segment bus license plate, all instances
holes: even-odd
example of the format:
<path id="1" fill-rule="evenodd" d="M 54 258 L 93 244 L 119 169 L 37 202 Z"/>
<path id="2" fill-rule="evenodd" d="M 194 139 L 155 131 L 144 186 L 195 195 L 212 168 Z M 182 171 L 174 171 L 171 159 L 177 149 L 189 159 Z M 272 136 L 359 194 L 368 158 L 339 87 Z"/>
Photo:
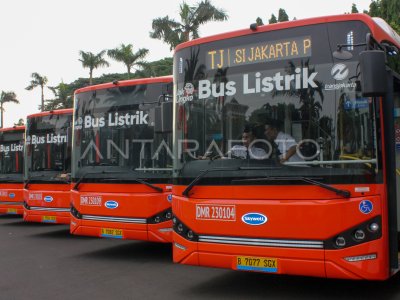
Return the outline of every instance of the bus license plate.
<path id="1" fill-rule="evenodd" d="M 10 209 L 7 209 L 7 214 L 17 214 L 17 209 L 12 208 L 8 208 Z"/>
<path id="2" fill-rule="evenodd" d="M 56 216 L 42 216 L 42 222 L 47 223 L 56 223 Z"/>
<path id="3" fill-rule="evenodd" d="M 120 229 L 105 228 L 101 228 L 101 235 L 102 237 L 113 238 L 122 238 L 123 236 L 123 231 Z"/>
<path id="4" fill-rule="evenodd" d="M 253 271 L 264 272 L 273 273 L 277 273 L 278 271 L 278 260 L 275 258 L 256 257 L 242 256 L 237 256 L 236 259 L 236 266 L 237 270 Z"/>

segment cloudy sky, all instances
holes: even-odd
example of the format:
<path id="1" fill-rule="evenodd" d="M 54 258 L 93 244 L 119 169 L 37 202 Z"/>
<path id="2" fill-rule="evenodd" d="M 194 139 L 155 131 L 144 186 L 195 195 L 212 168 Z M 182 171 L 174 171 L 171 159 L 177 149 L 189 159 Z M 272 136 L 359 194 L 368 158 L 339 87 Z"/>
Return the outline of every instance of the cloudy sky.
<path id="1" fill-rule="evenodd" d="M 25 91 L 31 80 L 31 73 L 36 72 L 47 77 L 49 86 L 57 86 L 60 82 L 69 83 L 80 77 L 88 77 L 88 69 L 83 69 L 79 57 L 79 50 L 97 53 L 102 50 L 116 48 L 122 43 L 133 44 L 135 52 L 140 48 L 146 48 L 150 50 L 147 60 L 152 61 L 172 56 L 168 45 L 148 37 L 153 19 L 166 16 L 179 20 L 179 6 L 183 0 L 151 0 L 145 1 L 121 0 L 71 0 L 67 1 L 53 0 L 14 0 L 10 1 L 0 1 L 0 35 L 2 40 L 0 50 L 0 91 L 14 91 L 20 101 L 20 105 L 6 104 L 4 127 L 11 126 L 20 119 L 38 111 L 40 100 L 40 89 Z M 340 14 L 351 11 L 352 2 L 356 4 L 359 11 L 368 10 L 371 0 L 304 0 L 300 1 L 286 0 L 275 1 L 267 0 L 252 0 L 239 3 L 231 0 L 210 0 L 213 5 L 226 11 L 230 19 L 225 22 L 213 22 L 200 27 L 200 35 L 204 36 L 246 28 L 260 16 L 266 23 L 272 14 L 278 15 L 279 8 L 285 9 L 290 19 L 300 19 L 318 16 Z M 94 70 L 94 77 L 109 73 L 125 73 L 124 65 L 109 59 L 110 67 Z M 52 92 L 45 88 L 45 99 L 52 98 Z M 187 4 L 194 4 L 200 1 L 187 0 Z"/>

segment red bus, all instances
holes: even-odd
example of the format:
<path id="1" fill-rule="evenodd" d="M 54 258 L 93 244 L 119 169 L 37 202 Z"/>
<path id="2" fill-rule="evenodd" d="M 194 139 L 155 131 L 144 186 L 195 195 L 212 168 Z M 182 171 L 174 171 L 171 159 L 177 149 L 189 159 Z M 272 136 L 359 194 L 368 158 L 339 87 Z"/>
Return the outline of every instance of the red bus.
<path id="1" fill-rule="evenodd" d="M 13 127 L 0 129 L 0 214 L 13 214 L 22 215 L 23 211 L 23 158 L 24 138 L 25 126 L 15 126 Z"/>
<path id="2" fill-rule="evenodd" d="M 176 155 L 173 177 L 173 259 L 179 263 L 269 273 L 352 279 L 385 280 L 398 270 L 400 200 L 396 169 L 400 164 L 400 86 L 398 50 L 400 46 L 400 37 L 383 21 L 360 13 L 292 21 L 257 27 L 198 39 L 179 45 L 174 53 L 174 115 L 175 119 L 174 148 Z"/>
<path id="3" fill-rule="evenodd" d="M 63 109 L 38 113 L 27 116 L 25 148 L 24 189 L 24 220 L 30 222 L 56 223 L 65 224 L 70 224 L 70 219 L 69 215 L 70 207 L 70 186 L 71 152 L 72 118 L 73 109 Z"/>
<path id="4" fill-rule="evenodd" d="M 172 96 L 172 76 L 164 77 L 119 81 L 82 88 L 75 92 L 75 103 L 72 160 L 71 219 L 70 230 L 71 234 L 111 238 L 142 240 L 158 242 L 172 242 L 171 186 L 172 160 Z"/>

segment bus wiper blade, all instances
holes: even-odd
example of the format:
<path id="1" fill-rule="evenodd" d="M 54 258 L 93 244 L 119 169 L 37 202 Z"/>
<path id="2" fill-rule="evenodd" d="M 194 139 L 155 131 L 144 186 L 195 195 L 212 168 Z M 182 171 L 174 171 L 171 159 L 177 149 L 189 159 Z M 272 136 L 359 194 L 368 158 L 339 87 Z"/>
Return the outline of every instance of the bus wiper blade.
<path id="1" fill-rule="evenodd" d="M 100 174 L 108 174 L 125 173 L 123 172 L 102 171 L 103 172 L 88 172 L 83 174 L 76 182 L 72 189 L 77 191 L 79 186 L 86 177 L 87 175 Z"/>
<path id="2" fill-rule="evenodd" d="M 27 189 L 29 185 L 32 180 L 36 180 L 41 177 L 44 177 L 44 174 L 41 174 L 41 175 L 30 177 L 25 181 L 23 188 L 26 189 Z"/>
<path id="3" fill-rule="evenodd" d="M 149 187 L 159 192 L 163 192 L 163 189 L 142 179 L 138 178 L 129 178 L 125 180 L 132 181 L 134 181 L 140 183 Z M 108 178 L 110 179 L 105 179 L 103 180 L 112 181 L 118 181 L 122 179 L 114 178 Z"/>
<path id="4" fill-rule="evenodd" d="M 254 181 L 273 181 L 286 180 L 303 181 L 326 189 L 335 192 L 336 194 L 341 196 L 345 198 L 350 198 L 351 194 L 348 190 L 344 190 L 333 187 L 332 186 L 315 180 L 310 178 L 304 177 L 285 177 L 281 177 L 277 176 L 279 177 L 273 177 L 253 178 L 249 179 L 237 180 L 235 181 L 249 181 L 247 182 Z"/>
<path id="5" fill-rule="evenodd" d="M 216 168 L 208 169 L 201 171 L 198 175 L 186 188 L 181 194 L 187 197 L 188 197 L 190 190 L 206 175 L 211 172 L 222 171 L 237 171 L 241 169 L 239 168 L 226 168 L 220 167 L 222 168 Z"/>

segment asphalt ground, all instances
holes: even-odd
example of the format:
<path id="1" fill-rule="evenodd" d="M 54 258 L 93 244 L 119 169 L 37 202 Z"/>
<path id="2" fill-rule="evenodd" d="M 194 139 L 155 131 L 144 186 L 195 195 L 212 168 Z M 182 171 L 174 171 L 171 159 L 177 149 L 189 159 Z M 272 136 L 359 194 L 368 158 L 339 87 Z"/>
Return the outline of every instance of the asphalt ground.
<path id="1" fill-rule="evenodd" d="M 229 299 L 376 299 L 400 299 L 400 278 L 398 274 L 386 282 L 374 282 L 331 280 L 316 278 L 271 275 L 202 267 L 186 266 L 172 263 L 172 252 L 171 245 L 132 241 L 74 236 L 70 235 L 68 226 L 64 225 L 26 223 L 18 216 L 0 216 L 0 299 L 50 299 L 54 300 L 63 299 Z"/>

